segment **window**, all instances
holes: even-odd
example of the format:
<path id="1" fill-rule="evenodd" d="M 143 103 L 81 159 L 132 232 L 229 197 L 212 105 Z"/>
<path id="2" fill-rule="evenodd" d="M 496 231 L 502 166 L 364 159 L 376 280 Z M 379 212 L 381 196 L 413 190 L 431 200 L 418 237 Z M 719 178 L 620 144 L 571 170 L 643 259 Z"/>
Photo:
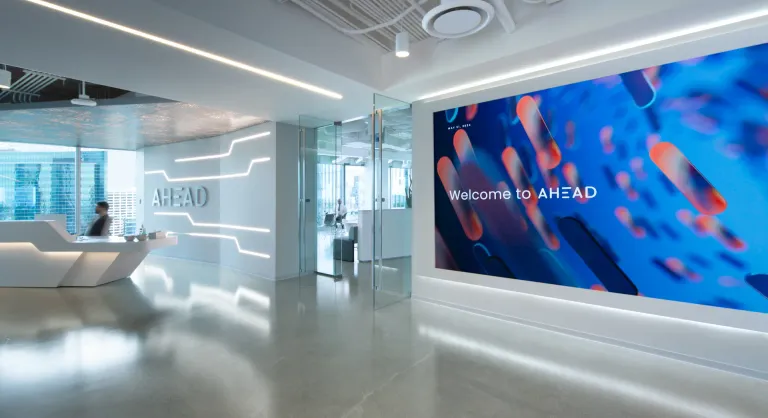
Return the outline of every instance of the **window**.
<path id="1" fill-rule="evenodd" d="M 331 163 L 317 163 L 317 222 L 320 227 L 324 224 L 325 214 L 335 212 L 336 200 L 340 198 L 341 194 L 340 189 L 342 168 L 344 166 Z"/>
<path id="2" fill-rule="evenodd" d="M 82 149 L 81 156 L 81 229 L 85 230 L 95 216 L 94 210 L 96 203 L 100 201 L 107 201 L 110 207 L 109 211 L 112 221 L 110 228 L 110 235 L 129 235 L 137 233 L 136 217 L 136 191 L 135 182 L 136 152 L 130 151 L 87 149 Z"/>
<path id="3" fill-rule="evenodd" d="M 363 179 L 365 167 L 361 166 L 345 165 L 345 182 L 344 186 L 345 196 L 345 202 L 344 202 L 348 212 L 347 220 L 353 220 L 357 219 L 362 201 L 362 193 Z"/>
<path id="4" fill-rule="evenodd" d="M 135 204 L 136 199 L 135 176 L 136 153 L 132 151 L 116 151 L 81 149 L 79 153 L 80 177 L 77 177 L 78 148 L 32 144 L 0 142 L 0 220 L 34 220 L 36 215 L 63 215 L 66 219 L 66 229 L 71 234 L 84 233 L 94 216 L 94 206 L 99 201 L 108 201 L 113 222 L 110 231 L 111 235 L 135 234 L 136 215 Z M 80 186 L 80 197 L 76 196 L 78 181 Z M 80 214 L 76 213 L 79 198 Z"/>
<path id="5" fill-rule="evenodd" d="M 389 178 L 390 194 L 389 198 L 390 204 L 390 208 L 394 209 L 401 208 L 407 208 L 407 191 L 410 186 L 411 169 L 407 168 L 389 167 Z"/>
<path id="6" fill-rule="evenodd" d="M 0 220 L 33 220 L 37 214 L 64 215 L 66 218 L 66 230 L 74 235 L 76 229 L 75 196 L 76 178 L 76 149 L 72 147 L 65 147 L 34 144 L 10 143 L 0 143 Z"/>

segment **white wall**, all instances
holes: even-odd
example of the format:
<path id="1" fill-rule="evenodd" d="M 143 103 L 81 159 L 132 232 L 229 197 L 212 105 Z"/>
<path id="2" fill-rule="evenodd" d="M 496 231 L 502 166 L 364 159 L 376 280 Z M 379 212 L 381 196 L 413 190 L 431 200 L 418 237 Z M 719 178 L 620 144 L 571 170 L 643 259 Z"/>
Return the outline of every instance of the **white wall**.
<path id="1" fill-rule="evenodd" d="M 289 125 L 266 123 L 221 136 L 143 149 L 144 172 L 164 170 L 169 178 L 193 178 L 180 182 L 168 182 L 161 174 L 145 174 L 143 192 L 144 224 L 148 230 L 169 230 L 179 234 L 179 246 L 157 252 L 161 255 L 220 264 L 269 279 L 275 279 L 295 276 L 298 272 L 297 156 L 297 128 Z M 208 203 L 202 207 L 157 207 L 152 204 L 155 189 L 169 187 L 191 187 L 202 186 L 208 190 Z M 179 158 L 212 155 L 228 154 L 233 140 L 270 131 L 268 136 L 237 143 L 230 154 L 222 157 L 188 162 L 174 162 Z M 186 216 L 163 216 L 161 212 L 188 213 L 196 224 L 216 224 L 194 226 Z M 238 229 L 230 226 L 269 229 L 265 232 Z M 246 173 L 251 167 L 248 176 L 226 177 L 233 174 Z M 267 162 L 250 163 L 257 158 L 269 158 Z M 189 233 L 213 234 L 217 236 L 193 236 Z"/>
<path id="2" fill-rule="evenodd" d="M 299 226 L 298 222 L 299 212 L 298 198 L 299 186 L 298 168 L 299 158 L 299 127 L 278 123 L 276 129 L 275 151 L 276 159 L 279 163 L 276 167 L 275 195 L 276 235 L 276 279 L 293 277 L 299 274 Z"/>
<path id="3" fill-rule="evenodd" d="M 442 303 L 611 343 L 630 347 L 768 379 L 768 357 L 762 355 L 768 347 L 768 316 L 763 314 L 601 292 L 435 269 L 435 247 L 433 133 L 432 112 L 595 78 L 631 70 L 747 46 L 768 41 L 768 26 L 762 26 L 685 44 L 647 52 L 623 59 L 574 69 L 448 99 L 414 103 L 414 231 L 413 240 L 414 297 Z"/>
<path id="4" fill-rule="evenodd" d="M 170 183 L 161 175 L 153 174 L 144 176 L 143 206 L 144 210 L 144 225 L 147 231 L 162 230 L 183 234 L 197 232 L 218 234 L 223 233 L 217 228 L 195 228 L 186 217 L 171 217 L 154 215 L 158 212 L 188 212 L 195 222 L 214 223 L 221 223 L 220 211 L 221 193 L 218 180 L 194 181 L 179 183 Z M 209 176 L 218 176 L 221 172 L 220 168 L 221 160 L 215 159 L 185 163 L 176 163 L 174 159 L 195 156 L 219 154 L 222 138 L 210 138 L 145 148 L 144 153 L 144 171 L 164 170 L 170 178 Z M 220 260 L 220 241 L 215 239 L 191 237 L 180 234 L 177 246 L 158 251 L 158 255 L 190 259 L 218 264 Z M 202 186 L 208 189 L 208 203 L 203 207 L 190 208 L 154 207 L 152 203 L 155 190 L 177 186 Z M 234 136 L 229 139 L 238 138 Z"/>

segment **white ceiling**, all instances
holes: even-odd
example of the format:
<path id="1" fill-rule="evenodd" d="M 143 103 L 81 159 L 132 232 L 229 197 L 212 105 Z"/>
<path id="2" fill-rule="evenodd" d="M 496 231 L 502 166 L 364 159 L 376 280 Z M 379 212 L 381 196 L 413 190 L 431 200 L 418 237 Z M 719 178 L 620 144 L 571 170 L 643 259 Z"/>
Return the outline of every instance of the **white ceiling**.
<path id="1" fill-rule="evenodd" d="M 234 111 L 276 121 L 296 121 L 301 114 L 339 121 L 370 112 L 373 93 L 379 92 L 410 102 L 430 93 L 483 77 L 492 76 L 556 57 L 588 51 L 611 44 L 765 6 L 765 0 L 565 0 L 552 6 L 527 6 L 519 0 L 506 0 L 519 28 L 511 35 L 504 34 L 496 21 L 481 33 L 463 40 L 439 42 L 430 39 L 413 45 L 409 59 L 396 59 L 390 54 L 382 55 L 381 48 L 343 34 L 298 7 L 273 0 L 52 0 L 56 3 L 341 93 L 345 99 L 334 100 L 84 21 L 65 16 L 21 0 L 2 2 L 3 23 L 0 27 L 0 62 L 165 98 Z"/>

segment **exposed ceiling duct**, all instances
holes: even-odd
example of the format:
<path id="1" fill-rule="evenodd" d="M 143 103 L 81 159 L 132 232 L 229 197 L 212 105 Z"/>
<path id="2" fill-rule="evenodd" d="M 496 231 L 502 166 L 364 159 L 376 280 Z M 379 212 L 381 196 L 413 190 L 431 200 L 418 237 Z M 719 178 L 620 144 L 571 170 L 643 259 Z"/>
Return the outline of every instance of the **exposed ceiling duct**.
<path id="1" fill-rule="evenodd" d="M 408 34 L 411 41 L 417 42 L 431 37 L 423 30 L 421 22 L 427 10 L 439 4 L 439 0 L 280 0 L 284 2 L 290 2 L 309 12 L 338 30 L 348 34 L 362 36 L 387 51 L 395 51 L 395 40 L 398 33 L 404 32 Z"/>
<path id="2" fill-rule="evenodd" d="M 459 38 L 471 35 L 483 29 L 493 20 L 497 20 L 506 33 L 512 33 L 516 26 L 506 0 L 278 0 L 283 3 L 290 2 L 300 7 L 339 31 L 352 36 L 363 36 L 388 52 L 397 50 L 399 58 L 407 56 L 407 48 L 402 47 L 404 39 L 411 39 L 416 42 L 432 37 L 444 39 Z M 562 0 L 519 0 L 528 4 L 553 4 Z"/>
<path id="3" fill-rule="evenodd" d="M 79 81 L 36 70 L 31 70 L 18 67 L 0 65 L 1 71 L 5 70 L 10 88 L 0 90 L 0 104 L 1 110 L 9 110 L 9 104 L 20 104 L 43 103 L 62 101 L 69 101 L 83 93 L 80 89 L 83 84 Z M 95 84 L 88 84 L 90 96 L 94 99 L 114 99 L 130 93 L 121 89 Z"/>
<path id="4" fill-rule="evenodd" d="M 40 97 L 40 91 L 57 81 L 63 81 L 65 78 L 42 72 L 30 70 L 24 70 L 22 76 L 11 83 L 10 89 L 0 91 L 0 102 L 9 100 L 12 103 L 30 103 L 34 100 Z"/>

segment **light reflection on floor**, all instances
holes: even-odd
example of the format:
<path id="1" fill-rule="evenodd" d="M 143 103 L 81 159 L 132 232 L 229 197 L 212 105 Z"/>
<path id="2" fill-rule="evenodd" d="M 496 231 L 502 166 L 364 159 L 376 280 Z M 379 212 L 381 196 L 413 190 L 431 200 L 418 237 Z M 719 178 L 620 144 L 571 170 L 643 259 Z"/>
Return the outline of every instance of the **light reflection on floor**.
<path id="1" fill-rule="evenodd" d="M 375 311 L 369 264 L 345 263 L 343 280 L 314 275 L 274 283 L 208 264 L 151 257 L 132 279 L 92 289 L 0 289 L 0 418 L 242 417 L 457 417 L 761 417 L 768 408 L 767 382 L 425 303 L 410 301 L 391 304 Z M 381 291 L 401 289 L 403 271 L 410 275 L 409 262 L 394 260 L 382 272 L 391 275 Z"/>

